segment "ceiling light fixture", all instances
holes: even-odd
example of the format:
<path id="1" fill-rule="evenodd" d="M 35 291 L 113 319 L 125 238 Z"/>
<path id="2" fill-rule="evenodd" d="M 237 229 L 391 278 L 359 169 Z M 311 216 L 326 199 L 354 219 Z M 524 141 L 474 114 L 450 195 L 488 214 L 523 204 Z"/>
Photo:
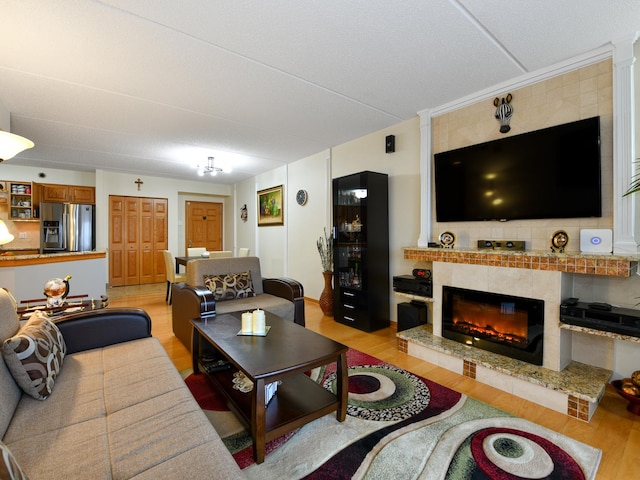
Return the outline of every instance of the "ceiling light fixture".
<path id="1" fill-rule="evenodd" d="M 203 166 L 198 166 L 198 176 L 204 176 L 205 174 L 209 174 L 212 176 L 216 176 L 219 172 L 230 173 L 231 171 L 228 167 L 222 168 L 214 165 L 214 157 L 208 157 L 207 165 Z"/>
<path id="2" fill-rule="evenodd" d="M 8 132 L 0 130 L 0 162 L 10 159 L 19 153 L 34 146 L 34 142 L 18 135 Z"/>

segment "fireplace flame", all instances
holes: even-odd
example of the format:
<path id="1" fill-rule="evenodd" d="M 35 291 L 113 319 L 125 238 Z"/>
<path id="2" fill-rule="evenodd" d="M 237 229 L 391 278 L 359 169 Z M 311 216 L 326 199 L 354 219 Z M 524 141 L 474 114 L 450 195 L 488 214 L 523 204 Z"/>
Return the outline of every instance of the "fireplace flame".
<path id="1" fill-rule="evenodd" d="M 519 312 L 514 309 L 504 308 L 496 305 L 479 304 L 462 300 L 454 307 L 453 318 L 453 330 L 464 334 L 514 346 L 518 348 L 526 348 L 529 343 L 527 334 L 528 322 L 526 312 Z"/>

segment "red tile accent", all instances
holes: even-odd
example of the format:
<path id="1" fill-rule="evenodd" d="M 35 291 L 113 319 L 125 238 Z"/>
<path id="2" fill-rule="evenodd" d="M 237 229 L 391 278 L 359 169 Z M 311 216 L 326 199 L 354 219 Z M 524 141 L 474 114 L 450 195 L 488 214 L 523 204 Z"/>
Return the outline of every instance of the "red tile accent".
<path id="1" fill-rule="evenodd" d="M 476 378 L 476 364 L 467 360 L 463 360 L 463 375 L 471 378 L 474 379 Z"/>
<path id="2" fill-rule="evenodd" d="M 589 421 L 589 401 L 582 399 L 569 394 L 567 404 L 567 415 L 580 420 L 587 422 Z"/>

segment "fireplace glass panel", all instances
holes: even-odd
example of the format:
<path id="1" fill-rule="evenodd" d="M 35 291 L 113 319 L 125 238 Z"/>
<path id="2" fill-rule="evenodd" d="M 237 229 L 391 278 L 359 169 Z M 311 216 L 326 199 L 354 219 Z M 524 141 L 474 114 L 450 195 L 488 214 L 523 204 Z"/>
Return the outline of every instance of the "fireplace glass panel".
<path id="1" fill-rule="evenodd" d="M 443 286 L 442 324 L 442 336 L 468 345 L 542 366 L 543 357 L 544 301 L 540 300 Z"/>

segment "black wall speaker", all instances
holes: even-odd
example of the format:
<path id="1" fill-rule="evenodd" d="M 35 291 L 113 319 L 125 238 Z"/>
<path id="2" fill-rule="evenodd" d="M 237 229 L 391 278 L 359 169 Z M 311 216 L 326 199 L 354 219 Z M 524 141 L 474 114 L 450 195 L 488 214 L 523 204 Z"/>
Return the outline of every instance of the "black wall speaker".
<path id="1" fill-rule="evenodd" d="M 401 331 L 428 323 L 428 311 L 425 303 L 416 301 L 401 303 L 397 304 L 397 331 Z"/>
<path id="2" fill-rule="evenodd" d="M 387 153 L 391 153 L 395 152 L 395 136 L 393 135 L 387 135 L 385 139 L 385 152 Z"/>

